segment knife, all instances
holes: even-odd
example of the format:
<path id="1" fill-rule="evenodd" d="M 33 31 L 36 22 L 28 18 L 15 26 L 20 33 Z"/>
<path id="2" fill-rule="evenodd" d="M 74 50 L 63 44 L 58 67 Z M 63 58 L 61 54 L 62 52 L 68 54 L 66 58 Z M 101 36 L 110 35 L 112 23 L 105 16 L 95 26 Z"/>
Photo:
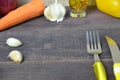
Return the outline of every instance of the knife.
<path id="1" fill-rule="evenodd" d="M 116 42 L 111 38 L 107 36 L 104 38 L 106 38 L 108 45 L 110 49 L 112 56 L 114 65 L 113 63 L 113 69 L 116 80 L 120 80 L 120 51 Z"/>

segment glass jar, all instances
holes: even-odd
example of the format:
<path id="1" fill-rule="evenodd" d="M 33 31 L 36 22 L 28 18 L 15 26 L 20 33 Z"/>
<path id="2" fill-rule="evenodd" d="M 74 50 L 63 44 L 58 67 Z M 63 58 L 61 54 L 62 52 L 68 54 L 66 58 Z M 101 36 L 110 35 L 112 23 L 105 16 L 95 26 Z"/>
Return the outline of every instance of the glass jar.
<path id="1" fill-rule="evenodd" d="M 88 0 L 69 0 L 69 7 L 71 8 L 70 15 L 70 16 L 74 18 L 75 17 L 85 17 L 86 15 L 86 9 L 88 5 Z"/>
<path id="2" fill-rule="evenodd" d="M 88 1 L 88 6 L 96 6 L 96 0 L 88 0 L 89 2 Z"/>

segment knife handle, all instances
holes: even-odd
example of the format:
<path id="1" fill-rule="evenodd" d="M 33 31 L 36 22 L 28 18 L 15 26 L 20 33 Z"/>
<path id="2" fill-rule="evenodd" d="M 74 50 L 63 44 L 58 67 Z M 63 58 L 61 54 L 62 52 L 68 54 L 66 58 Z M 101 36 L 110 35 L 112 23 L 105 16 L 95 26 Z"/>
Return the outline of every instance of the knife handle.
<path id="1" fill-rule="evenodd" d="M 120 80 L 120 63 L 115 63 L 113 66 L 114 71 L 113 69 L 114 73 L 116 80 Z"/>
<path id="2" fill-rule="evenodd" d="M 93 65 L 94 70 L 97 80 L 107 80 L 107 76 L 106 73 L 105 68 L 101 61 L 96 61 Z"/>

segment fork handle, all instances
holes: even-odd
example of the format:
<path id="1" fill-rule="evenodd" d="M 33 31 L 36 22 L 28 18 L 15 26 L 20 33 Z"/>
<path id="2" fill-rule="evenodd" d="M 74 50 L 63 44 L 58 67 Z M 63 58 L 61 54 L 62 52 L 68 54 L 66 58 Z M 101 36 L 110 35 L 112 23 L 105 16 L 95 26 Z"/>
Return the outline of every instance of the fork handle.
<path id="1" fill-rule="evenodd" d="M 101 61 L 95 61 L 94 65 L 93 63 L 94 70 L 97 80 L 107 80 L 107 76 L 106 73 L 105 68 Z"/>

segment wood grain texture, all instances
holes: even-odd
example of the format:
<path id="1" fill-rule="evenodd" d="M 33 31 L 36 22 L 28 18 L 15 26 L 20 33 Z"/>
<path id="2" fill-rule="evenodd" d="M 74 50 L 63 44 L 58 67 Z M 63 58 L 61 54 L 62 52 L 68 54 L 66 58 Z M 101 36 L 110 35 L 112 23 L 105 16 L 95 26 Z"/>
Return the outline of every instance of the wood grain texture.
<path id="1" fill-rule="evenodd" d="M 107 70 L 108 80 L 114 80 L 114 77 L 112 67 L 113 62 L 112 61 L 111 55 L 109 50 L 105 39 L 105 35 L 109 36 L 113 38 L 117 41 L 118 45 L 120 44 L 120 39 L 119 37 L 120 31 L 119 19 L 110 16 L 101 12 L 94 7 L 89 7 L 87 10 L 87 16 L 84 18 L 71 18 L 69 15 L 70 10 L 71 9 L 67 8 L 67 13 L 63 22 L 57 23 L 48 21 L 43 15 L 15 26 L 4 31 L 0 32 L 0 80 L 52 80 L 96 80 L 95 77 L 92 66 L 93 62 L 93 56 L 87 53 L 86 48 L 86 41 L 85 32 L 88 30 L 95 30 L 99 31 L 103 51 L 100 57 L 102 60 Z M 24 57 L 24 60 L 22 64 L 16 64 L 14 63 L 10 60 L 6 58 L 9 52 L 15 49 L 19 50 L 23 53 Z M 16 48 L 12 48 L 7 46 L 5 42 L 8 37 L 14 37 L 20 39 L 24 44 L 23 46 Z"/>
<path id="2" fill-rule="evenodd" d="M 96 80 L 93 70 L 92 63 L 93 65 L 93 60 L 69 60 L 65 59 L 67 60 L 47 60 L 41 61 L 43 60 L 35 61 L 27 61 L 21 64 L 15 64 L 11 62 L 0 63 L 1 64 L 0 67 L 0 79 L 3 80 L 79 80 L 77 79 L 82 80 L 88 80 L 86 79 L 92 80 Z M 103 61 L 105 65 L 107 72 L 108 76 L 108 80 L 114 80 L 113 72 L 112 69 L 111 64 L 112 66 L 111 60 L 107 60 Z"/>

